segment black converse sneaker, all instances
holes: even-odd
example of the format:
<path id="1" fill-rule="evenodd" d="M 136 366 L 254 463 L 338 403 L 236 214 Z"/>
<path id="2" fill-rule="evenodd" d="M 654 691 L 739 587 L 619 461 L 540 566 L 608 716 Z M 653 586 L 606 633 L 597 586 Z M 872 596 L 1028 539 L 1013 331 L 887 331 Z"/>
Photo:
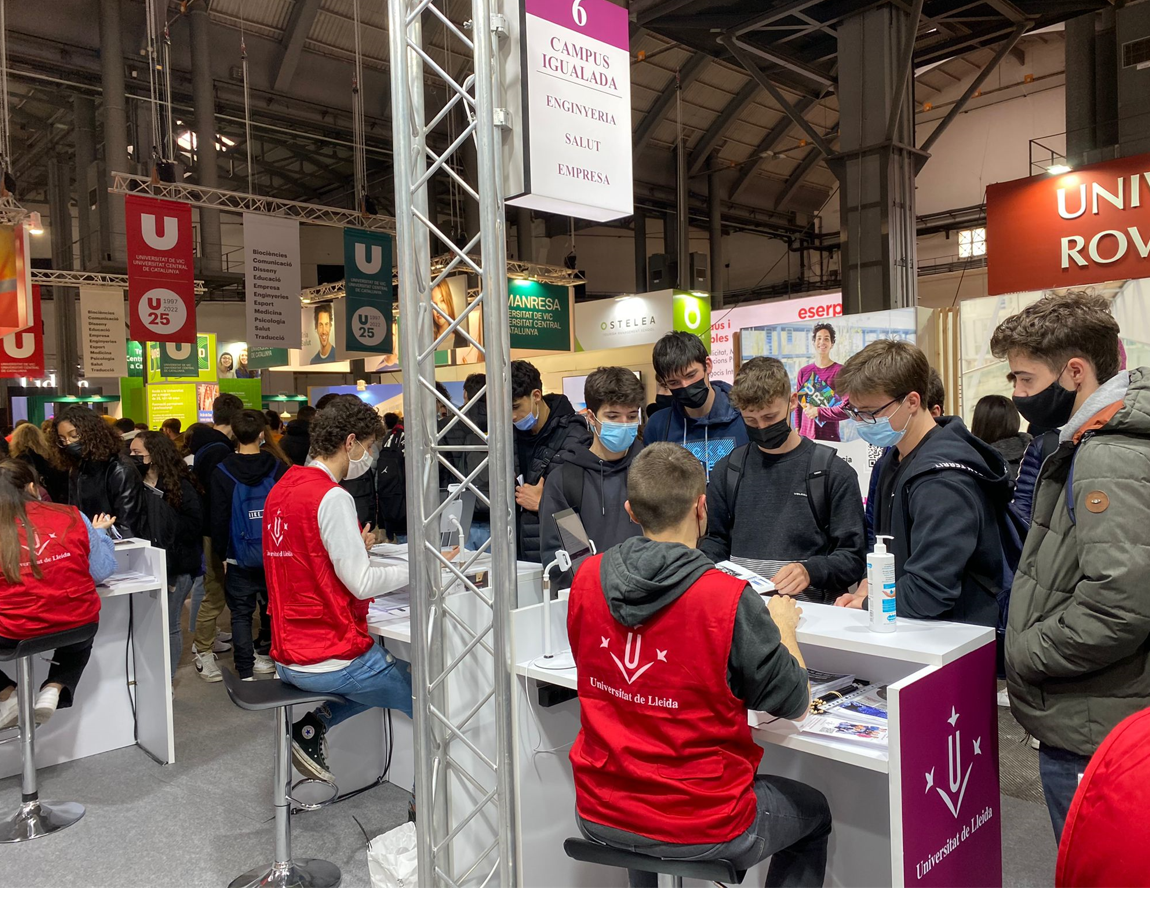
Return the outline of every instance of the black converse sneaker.
<path id="1" fill-rule="evenodd" d="M 334 777 L 328 766 L 326 758 L 326 727 L 314 712 L 308 712 L 292 726 L 292 759 L 294 767 L 305 777 L 316 779 L 329 783 L 334 783 Z"/>

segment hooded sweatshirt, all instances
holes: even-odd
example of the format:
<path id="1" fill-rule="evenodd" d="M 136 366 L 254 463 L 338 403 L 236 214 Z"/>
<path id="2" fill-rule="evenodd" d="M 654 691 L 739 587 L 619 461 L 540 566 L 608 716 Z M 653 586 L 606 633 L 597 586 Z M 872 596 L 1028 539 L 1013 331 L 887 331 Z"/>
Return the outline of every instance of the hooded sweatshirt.
<path id="1" fill-rule="evenodd" d="M 643 447 L 637 440 L 622 459 L 608 461 L 600 458 L 584 445 L 569 446 L 556 459 L 564 465 L 546 483 L 540 508 L 541 530 L 541 561 L 545 566 L 555 559 L 556 554 L 563 546 L 554 518 L 556 513 L 573 508 L 564 488 L 567 475 L 567 466 L 578 470 L 582 485 L 581 505 L 573 509 L 579 514 L 583 527 L 599 553 L 642 533 L 641 528 L 631 520 L 625 508 L 627 497 L 626 479 L 631 463 Z M 552 575 L 559 588 L 570 586 L 574 571 Z"/>
<path id="2" fill-rule="evenodd" d="M 1006 505 L 1011 499 L 1011 484 L 1001 455 L 969 432 L 958 417 L 940 417 L 938 425 L 904 463 L 893 450 L 884 460 L 884 467 L 894 471 L 889 490 L 880 487 L 876 496 L 875 520 L 877 529 L 888 521 L 892 537 L 890 548 L 895 557 L 898 615 L 915 619 L 937 619 L 995 626 L 998 618 L 997 594 L 1002 584 L 1002 551 L 997 520 L 997 504 Z"/>
<path id="3" fill-rule="evenodd" d="M 240 482 L 253 487 L 270 475 L 278 482 L 288 468 L 270 453 L 243 454 L 233 452 L 222 460 L 212 474 L 211 487 L 211 502 L 212 512 L 210 524 L 213 550 L 221 560 L 235 560 L 230 543 L 230 533 L 232 498 L 236 484 L 223 471 L 227 471 Z"/>
<path id="4" fill-rule="evenodd" d="M 220 430 L 212 429 L 197 429 L 189 440 L 187 449 L 194 457 L 192 467 L 194 476 L 204 492 L 202 504 L 203 518 L 203 535 L 210 538 L 212 517 L 211 492 L 212 475 L 219 462 L 234 451 L 233 442 Z"/>
<path id="5" fill-rule="evenodd" d="M 1012 478 L 1017 480 L 1021 462 L 1033 438 L 1028 434 L 1021 433 L 998 440 L 991 444 L 993 448 L 1001 454 L 1007 465 L 1007 469 Z"/>
<path id="6" fill-rule="evenodd" d="M 279 444 L 281 448 L 295 464 L 300 465 L 306 464 L 310 448 L 310 422 L 293 419 L 286 424 L 284 434 Z"/>
<path id="7" fill-rule="evenodd" d="M 748 443 L 746 429 L 741 417 L 729 402 L 730 385 L 723 381 L 711 380 L 714 391 L 714 401 L 708 414 L 701 418 L 693 418 L 685 414 L 682 406 L 677 403 L 652 415 L 644 430 L 644 446 L 663 441 L 677 442 L 692 452 L 705 466 L 709 477 L 716 463 L 738 446 Z"/>

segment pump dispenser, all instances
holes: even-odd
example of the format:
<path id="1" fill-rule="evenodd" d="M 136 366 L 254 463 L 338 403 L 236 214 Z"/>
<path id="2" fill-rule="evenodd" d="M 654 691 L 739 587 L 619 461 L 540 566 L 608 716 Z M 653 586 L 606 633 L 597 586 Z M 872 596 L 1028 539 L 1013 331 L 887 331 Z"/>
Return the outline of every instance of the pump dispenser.
<path id="1" fill-rule="evenodd" d="M 887 549 L 886 542 L 891 536 L 877 535 L 875 549 L 867 555 L 868 606 L 869 610 L 869 628 L 875 632 L 893 632 L 896 628 L 896 593 L 894 556 Z"/>

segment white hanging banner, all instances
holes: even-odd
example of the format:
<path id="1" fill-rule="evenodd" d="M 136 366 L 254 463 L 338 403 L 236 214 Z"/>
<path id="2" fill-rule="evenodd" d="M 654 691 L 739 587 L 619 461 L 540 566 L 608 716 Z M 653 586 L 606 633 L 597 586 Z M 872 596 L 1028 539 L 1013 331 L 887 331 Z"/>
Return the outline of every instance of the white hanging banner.
<path id="1" fill-rule="evenodd" d="M 301 291 L 299 221 L 244 212 L 243 218 L 246 266 L 247 343 L 264 348 L 301 348 L 301 337 L 299 322 L 300 296 Z"/>
<path id="2" fill-rule="evenodd" d="M 125 326 L 124 289 L 115 287 L 81 286 L 80 291 L 80 325 L 85 377 L 128 377 L 128 361 L 125 351 L 126 326 Z"/>

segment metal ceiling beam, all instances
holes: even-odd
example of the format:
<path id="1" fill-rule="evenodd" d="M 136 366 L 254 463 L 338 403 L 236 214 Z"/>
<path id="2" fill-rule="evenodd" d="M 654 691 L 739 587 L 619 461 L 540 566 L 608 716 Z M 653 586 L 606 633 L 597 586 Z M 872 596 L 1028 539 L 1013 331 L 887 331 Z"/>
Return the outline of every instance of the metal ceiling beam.
<path id="1" fill-rule="evenodd" d="M 797 124 L 785 114 L 780 121 L 767 133 L 748 159 L 742 166 L 739 174 L 730 188 L 729 198 L 733 199 L 754 176 L 777 144 Z M 816 99 L 810 97 L 801 99 L 794 109 L 801 115 L 817 103 Z"/>
<path id="2" fill-rule="evenodd" d="M 897 70 L 901 74 L 895 88 L 895 95 L 891 108 L 886 131 L 886 141 L 893 141 L 897 130 L 908 84 L 913 79 L 913 55 L 923 8 L 925 0 L 914 0 L 914 6 L 910 14 L 907 31 Z"/>
<path id="3" fill-rule="evenodd" d="M 810 172 L 823 157 L 817 150 L 812 149 L 789 176 L 781 192 L 775 201 L 776 209 L 782 209 L 789 201 Z M 839 123 L 837 119 L 832 126 L 832 131 L 837 130 Z"/>
<path id="4" fill-rule="evenodd" d="M 696 176 L 706 163 L 708 155 L 720 142 L 730 128 L 752 102 L 762 88 L 751 78 L 728 103 L 708 129 L 697 142 L 690 154 L 688 176 Z"/>
<path id="5" fill-rule="evenodd" d="M 640 28 L 648 25 L 661 16 L 670 14 L 693 1 L 691 0 L 662 0 L 637 13 L 634 23 Z"/>
<path id="6" fill-rule="evenodd" d="M 791 71 L 813 82 L 821 88 L 834 87 L 834 80 L 827 73 L 811 66 L 789 55 L 748 43 L 736 37 L 726 41 L 719 39 L 734 54 L 736 46 L 743 50 L 759 56 L 776 65 Z"/>
<path id="7" fill-rule="evenodd" d="M 821 0 L 793 0 L 781 6 L 775 6 L 771 11 L 748 20 L 734 29 L 734 34 L 741 35 L 765 26 L 788 16 L 803 11 Z"/>
<path id="8" fill-rule="evenodd" d="M 274 78 L 274 91 L 278 93 L 287 93 L 303 51 L 305 42 L 317 16 L 320 6 L 320 0 L 295 0 L 292 7 L 282 40 L 283 50 Z"/>
<path id="9" fill-rule="evenodd" d="M 701 52 L 696 52 L 667 83 L 651 108 L 636 127 L 633 139 L 633 155 L 636 159 L 646 147 L 657 128 L 666 117 L 676 98 L 676 88 L 684 90 L 695 81 L 711 61 L 711 57 Z"/>

